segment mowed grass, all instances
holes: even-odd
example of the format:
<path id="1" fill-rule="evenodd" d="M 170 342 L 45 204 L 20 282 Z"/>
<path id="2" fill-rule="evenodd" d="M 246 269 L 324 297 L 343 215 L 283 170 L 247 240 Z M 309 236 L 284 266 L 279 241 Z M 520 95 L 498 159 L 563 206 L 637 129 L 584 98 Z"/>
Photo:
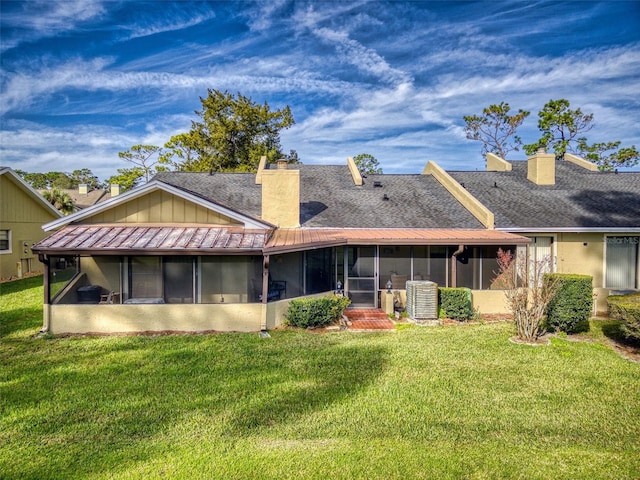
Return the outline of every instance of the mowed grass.
<path id="1" fill-rule="evenodd" d="M 552 479 L 640 479 L 640 365 L 622 358 L 606 345 L 553 338 L 550 346 L 534 347 L 510 343 L 514 328 L 509 323 L 425 328 L 409 326 L 392 333 L 337 333 L 321 335 L 300 331 L 273 331 L 269 340 L 254 334 L 44 338 L 35 337 L 41 325 L 42 278 L 0 285 L 0 479 L 260 478 L 273 479 L 541 478 Z"/>

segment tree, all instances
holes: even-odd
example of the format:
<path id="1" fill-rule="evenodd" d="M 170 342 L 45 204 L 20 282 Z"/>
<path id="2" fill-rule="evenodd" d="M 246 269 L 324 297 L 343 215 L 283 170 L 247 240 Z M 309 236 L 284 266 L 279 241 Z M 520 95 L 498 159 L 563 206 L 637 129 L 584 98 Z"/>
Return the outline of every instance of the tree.
<path id="1" fill-rule="evenodd" d="M 76 207 L 74 203 L 69 194 L 58 189 L 56 188 L 51 190 L 47 190 L 43 192 L 43 196 L 48 202 L 65 215 L 67 215 L 75 211 Z"/>
<path id="2" fill-rule="evenodd" d="M 103 186 L 100 182 L 97 176 L 93 174 L 92 170 L 86 168 L 74 170 L 71 174 L 70 177 L 73 183 L 73 188 L 77 188 L 81 184 L 86 184 L 89 190 L 93 190 L 101 188 Z"/>
<path id="3" fill-rule="evenodd" d="M 111 177 L 107 179 L 106 184 L 115 184 L 120 185 L 122 192 L 129 190 L 139 184 L 141 180 L 144 175 L 143 169 L 139 167 L 135 167 L 130 169 L 117 169 L 118 174 Z"/>
<path id="4" fill-rule="evenodd" d="M 210 171 L 210 166 L 207 160 L 203 159 L 199 156 L 199 149 L 197 145 L 199 138 L 191 132 L 187 133 L 183 133 L 173 136 L 164 146 L 164 150 L 159 159 L 159 163 L 166 165 L 171 165 L 175 170 L 182 171 L 195 172 Z"/>
<path id="5" fill-rule="evenodd" d="M 189 135 L 187 145 L 196 151 L 201 161 L 208 166 L 208 171 L 255 171 L 262 155 L 267 156 L 268 161 L 274 161 L 284 156 L 281 149 L 279 132 L 295 123 L 289 107 L 272 111 L 267 103 L 258 105 L 249 98 L 238 93 L 237 97 L 227 92 L 209 89 L 207 97 L 201 98 L 202 110 L 194 112 L 200 117 L 202 121 L 194 121 Z"/>
<path id="6" fill-rule="evenodd" d="M 153 157 L 157 155 L 160 156 L 162 152 L 161 147 L 150 145 L 134 145 L 129 150 L 118 153 L 119 157 L 135 165 L 134 169 L 130 169 L 133 171 L 137 168 L 141 170 L 146 182 L 148 182 L 153 171 L 151 168 L 155 166 L 155 171 L 165 171 L 168 169 L 161 165 L 155 165 L 159 162 L 157 158 L 154 162 Z"/>
<path id="7" fill-rule="evenodd" d="M 518 128 L 531 113 L 520 109 L 516 115 L 509 115 L 510 107 L 508 103 L 502 102 L 498 105 L 493 104 L 483 110 L 482 116 L 474 115 L 462 117 L 466 123 L 464 130 L 467 138 L 471 140 L 476 140 L 482 142 L 482 155 L 484 156 L 489 152 L 493 153 L 504 159 L 510 151 L 518 151 L 522 143 L 520 137 L 515 134 Z M 513 137 L 513 141 L 509 142 L 511 137 Z"/>
<path id="8" fill-rule="evenodd" d="M 593 129 L 593 114 L 585 114 L 579 109 L 571 110 L 569 101 L 565 99 L 551 100 L 545 104 L 543 108 L 538 114 L 539 119 L 538 126 L 543 135 L 536 143 L 525 145 L 524 149 L 528 155 L 532 155 L 540 148 L 553 149 L 557 159 L 561 159 L 566 151 L 574 151 L 573 147 L 578 141 L 578 135 Z"/>
<path id="9" fill-rule="evenodd" d="M 621 141 L 596 143 L 592 145 L 587 144 L 586 138 L 582 137 L 578 139 L 578 145 L 577 149 L 580 156 L 598 165 L 599 170 L 609 172 L 617 170 L 620 167 L 632 167 L 638 164 L 640 158 L 640 154 L 634 145 L 630 147 L 618 149 L 620 145 Z M 608 150 L 615 150 L 607 154 Z"/>
<path id="10" fill-rule="evenodd" d="M 379 162 L 373 155 L 366 153 L 362 153 L 352 157 L 358 169 L 362 175 L 375 174 L 382 174 L 383 172 L 382 168 L 379 166 Z"/>
<path id="11" fill-rule="evenodd" d="M 507 307 L 514 318 L 517 332 L 517 338 L 523 342 L 534 343 L 543 332 L 543 320 L 548 305 L 555 295 L 559 286 L 557 277 L 549 276 L 545 277 L 545 274 L 551 271 L 552 259 L 548 257 L 538 260 L 517 259 L 511 252 L 499 249 L 497 259 L 499 269 L 494 284 L 500 288 L 503 288 L 507 302 Z"/>

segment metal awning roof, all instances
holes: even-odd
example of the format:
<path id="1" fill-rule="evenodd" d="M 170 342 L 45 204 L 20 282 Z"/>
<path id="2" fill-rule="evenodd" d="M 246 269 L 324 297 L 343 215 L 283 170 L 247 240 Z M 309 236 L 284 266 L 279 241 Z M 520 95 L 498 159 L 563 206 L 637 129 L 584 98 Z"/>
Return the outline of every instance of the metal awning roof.
<path id="1" fill-rule="evenodd" d="M 276 230 L 265 248 L 265 253 L 283 253 L 300 250 L 330 246 L 349 245 L 467 245 L 514 245 L 530 243 L 530 239 L 522 236 L 501 231 L 493 230 L 437 229 L 421 229 L 409 228 L 387 229 L 350 229 L 280 229 Z"/>
<path id="2" fill-rule="evenodd" d="M 529 239 L 520 235 L 494 230 L 418 229 L 278 229 L 273 232 L 269 230 L 251 230 L 236 226 L 170 225 L 131 225 L 123 224 L 103 225 L 68 225 L 33 246 L 32 250 L 37 253 L 68 255 L 75 254 L 110 255 L 201 254 L 273 254 L 344 245 L 509 245 L 529 243 Z"/>
<path id="3" fill-rule="evenodd" d="M 216 253 L 223 254 L 262 253 L 271 230 L 248 230 L 241 227 L 176 225 L 165 225 L 159 226 L 118 224 L 116 225 L 67 225 L 32 247 L 34 253 L 60 254 L 126 255 L 137 254 L 177 254 Z"/>

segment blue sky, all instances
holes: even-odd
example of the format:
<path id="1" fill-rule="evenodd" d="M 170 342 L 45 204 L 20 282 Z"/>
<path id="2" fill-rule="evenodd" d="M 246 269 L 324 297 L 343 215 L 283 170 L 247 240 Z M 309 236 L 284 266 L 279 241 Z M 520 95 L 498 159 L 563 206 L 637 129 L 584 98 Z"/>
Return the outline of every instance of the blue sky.
<path id="1" fill-rule="evenodd" d="M 304 164 L 345 164 L 346 157 L 368 152 L 377 158 L 386 173 L 419 173 L 429 159 L 448 169 L 484 169 L 479 143 L 465 139 L 462 116 L 481 112 L 484 107 L 505 100 L 515 112 L 520 108 L 533 112 L 519 132 L 526 144 L 538 139 L 537 113 L 549 99 L 567 98 L 573 107 L 594 113 L 595 127 L 586 135 L 591 142 L 621 140 L 623 146 L 640 145 L 640 1 L 574 2 L 333 2 L 271 1 L 259 2 L 44 0 L 23 2 L 1 0 L 1 91 L 0 164 L 32 172 L 67 171 L 88 167 L 103 180 L 127 165 L 117 154 L 136 144 L 163 145 L 171 136 L 188 130 L 207 88 L 239 92 L 259 103 L 266 101 L 273 109 L 289 105 L 297 124 L 281 134 L 283 150 L 295 149 Z M 509 159 L 524 158 L 524 152 L 514 152 Z"/>

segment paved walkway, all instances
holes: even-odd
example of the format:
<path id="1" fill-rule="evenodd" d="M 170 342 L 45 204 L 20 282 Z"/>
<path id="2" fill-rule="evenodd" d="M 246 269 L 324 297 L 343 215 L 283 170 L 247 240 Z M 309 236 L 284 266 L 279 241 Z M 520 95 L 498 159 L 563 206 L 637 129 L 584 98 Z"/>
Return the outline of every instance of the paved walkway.
<path id="1" fill-rule="evenodd" d="M 351 324 L 348 328 L 349 331 L 376 331 L 395 330 L 395 325 L 381 309 L 348 309 L 344 312 Z"/>

